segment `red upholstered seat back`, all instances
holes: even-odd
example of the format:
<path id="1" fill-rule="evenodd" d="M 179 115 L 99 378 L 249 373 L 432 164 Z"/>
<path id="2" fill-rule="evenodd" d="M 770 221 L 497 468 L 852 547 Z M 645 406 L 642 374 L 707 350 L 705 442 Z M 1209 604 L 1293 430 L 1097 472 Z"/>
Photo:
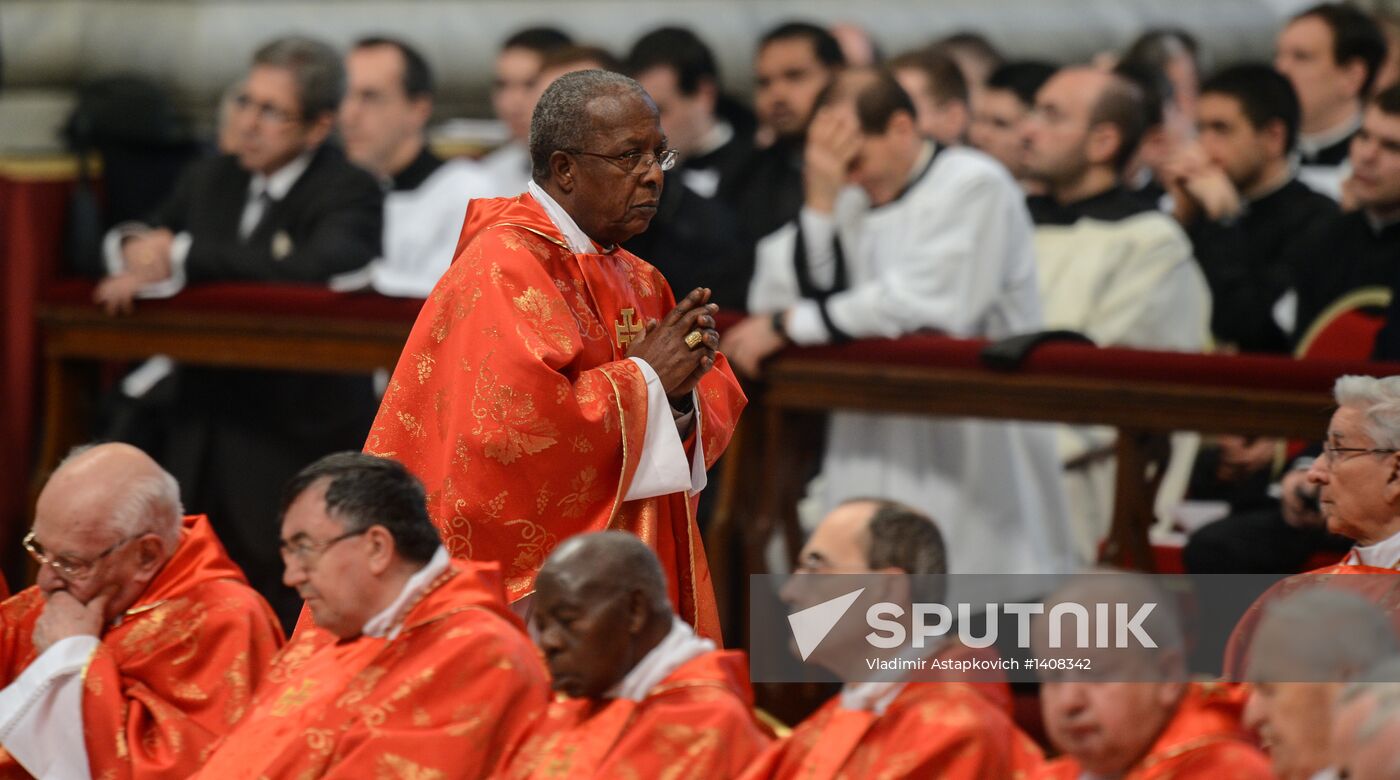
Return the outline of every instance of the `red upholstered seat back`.
<path id="1" fill-rule="evenodd" d="M 1384 324 L 1384 314 L 1391 297 L 1391 290 L 1383 287 L 1369 287 L 1354 291 L 1340 298 L 1327 308 L 1308 328 L 1295 351 L 1296 358 L 1305 359 L 1365 360 L 1369 358 L 1377 335 Z"/>
<path id="2" fill-rule="evenodd" d="M 1391 297 L 1391 290 L 1383 287 L 1368 287 L 1356 290 L 1340 298 L 1322 312 L 1308 328 L 1295 351 L 1296 357 L 1303 360 L 1369 360 L 1377 336 L 1384 323 L 1384 314 Z M 1307 442 L 1295 440 L 1288 443 L 1282 461 L 1291 461 L 1307 446 Z"/>

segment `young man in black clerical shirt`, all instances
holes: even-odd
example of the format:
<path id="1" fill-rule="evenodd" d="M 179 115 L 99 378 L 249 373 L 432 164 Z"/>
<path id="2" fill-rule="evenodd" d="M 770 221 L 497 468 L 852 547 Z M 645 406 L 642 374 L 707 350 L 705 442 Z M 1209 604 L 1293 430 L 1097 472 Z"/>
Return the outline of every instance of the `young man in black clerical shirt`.
<path id="1" fill-rule="evenodd" d="M 780 25 L 761 37 L 755 61 L 755 109 L 762 127 L 776 136 L 771 144 L 754 152 L 740 173 L 720 189 L 719 196 L 733 205 L 740 218 L 746 240 L 754 242 L 787 224 L 797 216 L 804 202 L 803 157 L 806 133 L 819 97 L 846 63 L 838 42 L 825 29 L 809 23 L 793 22 Z"/>
<path id="2" fill-rule="evenodd" d="M 1289 161 L 1296 141 L 1301 110 L 1289 80 L 1267 65 L 1242 65 L 1225 70 L 1204 83 L 1197 106 L 1198 142 L 1179 152 L 1167 167 L 1167 186 L 1172 198 L 1174 216 L 1186 230 L 1212 292 L 1212 330 L 1218 345 L 1247 352 L 1289 352 L 1291 340 L 1273 316 L 1276 303 L 1294 288 L 1293 269 L 1280 256 L 1312 227 L 1338 212 L 1335 202 L 1298 181 Z"/>
<path id="3" fill-rule="evenodd" d="M 624 66 L 654 100 L 668 144 L 681 155 L 677 169 L 667 173 L 657 214 L 647 231 L 630 239 L 624 246 L 660 269 L 675 291 L 707 286 L 711 291 L 711 301 L 727 309 L 742 310 L 753 269 L 751 248 L 740 233 L 738 216 L 730 202 L 717 196 L 729 187 L 753 153 L 752 126 L 746 129 L 721 115 L 720 78 L 712 51 L 691 29 L 664 26 L 643 35 L 630 50 Z"/>
<path id="4" fill-rule="evenodd" d="M 1367 105 L 1360 130 L 1352 141 L 1350 159 L 1352 174 L 1349 187 L 1358 209 L 1329 218 L 1292 247 L 1285 260 L 1296 265 L 1298 295 L 1294 331 L 1295 341 L 1302 341 L 1315 319 L 1337 300 L 1358 289 L 1374 286 L 1390 287 L 1395 281 L 1400 263 L 1400 86 L 1393 86 L 1374 97 Z"/>
<path id="5" fill-rule="evenodd" d="M 1325 2 L 1307 9 L 1293 17 L 1278 34 L 1275 67 L 1292 81 L 1302 107 L 1298 146 L 1303 182 L 1340 201 L 1346 177 L 1350 141 L 1361 125 L 1363 105 L 1387 52 L 1385 36 L 1372 17 L 1347 3 Z"/>
<path id="6" fill-rule="evenodd" d="M 335 289 L 348 290 L 369 286 L 386 295 L 425 298 L 451 261 L 469 199 L 494 195 L 495 179 L 478 163 L 464 159 L 442 160 L 428 146 L 425 130 L 434 108 L 434 77 L 425 57 L 409 44 L 399 39 L 375 36 L 358 40 L 346 57 L 347 92 L 338 109 L 339 128 L 349 160 L 375 176 L 385 191 L 383 241 L 380 255 L 363 271 L 336 278 L 331 284 Z"/>

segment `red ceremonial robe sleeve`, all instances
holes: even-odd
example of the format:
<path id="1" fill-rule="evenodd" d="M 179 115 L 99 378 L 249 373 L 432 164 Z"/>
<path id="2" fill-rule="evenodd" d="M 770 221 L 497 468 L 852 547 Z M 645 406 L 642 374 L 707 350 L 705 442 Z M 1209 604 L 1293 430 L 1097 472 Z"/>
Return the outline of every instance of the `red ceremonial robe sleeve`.
<path id="1" fill-rule="evenodd" d="M 82 725 L 91 773 L 97 780 L 187 779 L 201 763 L 205 752 L 243 716 L 251 699 L 252 689 L 281 644 L 281 631 L 267 607 L 241 582 L 217 580 L 201 584 L 184 595 L 154 604 L 149 610 L 128 615 L 127 622 L 105 634 L 83 675 Z M 4 668 L 18 672 L 34 659 L 33 647 L 28 638 L 44 606 L 37 587 L 21 593 L 4 606 Z M 0 778 L 26 778 L 30 776 L 0 748 Z"/>

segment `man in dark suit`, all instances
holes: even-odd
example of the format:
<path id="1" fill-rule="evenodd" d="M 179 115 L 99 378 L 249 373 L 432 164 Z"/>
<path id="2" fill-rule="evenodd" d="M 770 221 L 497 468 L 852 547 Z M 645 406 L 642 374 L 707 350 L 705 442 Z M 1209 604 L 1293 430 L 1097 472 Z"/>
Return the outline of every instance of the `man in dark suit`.
<path id="1" fill-rule="evenodd" d="M 129 311 L 135 298 L 172 296 L 187 283 L 233 280 L 324 284 L 331 276 L 363 267 L 380 253 L 383 194 L 372 176 L 348 163 L 339 149 L 326 144 L 346 82 L 339 54 L 319 41 L 293 37 L 274 40 L 258 50 L 230 118 L 237 152 L 196 163 L 182 177 L 172 198 L 145 224 L 127 223 L 114 228 L 105 239 L 109 275 L 94 296 L 112 314 Z M 281 584 L 281 565 L 277 552 L 278 489 L 307 462 L 329 452 L 361 447 L 376 406 L 369 378 L 262 371 L 232 371 L 184 367 L 162 380 L 165 405 L 126 432 L 150 448 L 181 483 L 186 507 L 209 516 L 232 556 L 289 626 L 299 610 L 299 599 Z M 126 396 L 141 397 L 161 367 L 149 364 L 123 381 Z M 161 432 L 152 434 L 152 420 L 159 420 Z"/>

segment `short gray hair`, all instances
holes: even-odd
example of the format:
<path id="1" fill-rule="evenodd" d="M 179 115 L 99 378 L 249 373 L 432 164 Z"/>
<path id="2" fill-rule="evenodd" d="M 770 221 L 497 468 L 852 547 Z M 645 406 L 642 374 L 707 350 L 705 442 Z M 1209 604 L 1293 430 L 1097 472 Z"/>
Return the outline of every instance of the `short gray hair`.
<path id="1" fill-rule="evenodd" d="M 1364 430 L 1378 448 L 1400 448 L 1400 375 L 1381 378 L 1348 374 L 1337 379 L 1334 388 L 1334 395 L 1338 406 L 1356 409 L 1364 414 Z"/>
<path id="2" fill-rule="evenodd" d="M 155 533 L 167 544 L 167 551 L 173 551 L 178 544 L 183 523 L 184 512 L 177 480 L 158 465 L 156 473 L 135 479 L 123 486 L 124 490 L 110 509 L 110 526 L 122 536 L 130 538 L 147 533 Z M 55 469 L 55 473 L 71 461 L 97 446 L 93 443 L 73 448 Z"/>
<path id="3" fill-rule="evenodd" d="M 1383 660 L 1400 652 L 1400 644 L 1393 624 L 1379 606 L 1357 593 L 1333 587 L 1315 586 L 1288 595 L 1266 606 L 1251 643 L 1250 676 L 1254 677 L 1255 658 L 1264 651 L 1293 662 L 1297 673 L 1290 682 L 1340 682 L 1357 678 Z M 1286 643 L 1264 643 L 1259 637 L 1277 631 L 1290 638 Z M 1264 675 L 1266 681 L 1275 675 Z"/>
<path id="4" fill-rule="evenodd" d="M 543 93 L 532 114 L 529 135 L 529 149 L 532 166 L 532 176 L 539 183 L 549 178 L 549 160 L 554 152 L 582 148 L 597 130 L 586 120 L 588 104 L 595 98 L 631 94 L 650 102 L 650 98 L 640 84 L 630 77 L 614 72 L 594 69 L 571 72 L 558 77 Z"/>
<path id="5" fill-rule="evenodd" d="M 296 82 L 303 122 L 310 122 L 324 114 L 336 112 L 345 91 L 345 75 L 341 57 L 333 47 L 319 40 L 301 36 L 288 36 L 273 40 L 259 48 L 254 55 L 251 65 L 282 68 L 291 72 Z"/>
<path id="6" fill-rule="evenodd" d="M 1400 724 L 1400 657 L 1392 657 L 1378 665 L 1360 679 L 1345 686 L 1338 699 L 1335 712 L 1339 712 L 1342 707 L 1367 696 L 1372 697 L 1376 706 L 1359 727 L 1356 740 L 1364 745 L 1374 739 L 1388 726 Z M 1397 755 L 1391 769 L 1400 773 L 1400 755 Z"/>

